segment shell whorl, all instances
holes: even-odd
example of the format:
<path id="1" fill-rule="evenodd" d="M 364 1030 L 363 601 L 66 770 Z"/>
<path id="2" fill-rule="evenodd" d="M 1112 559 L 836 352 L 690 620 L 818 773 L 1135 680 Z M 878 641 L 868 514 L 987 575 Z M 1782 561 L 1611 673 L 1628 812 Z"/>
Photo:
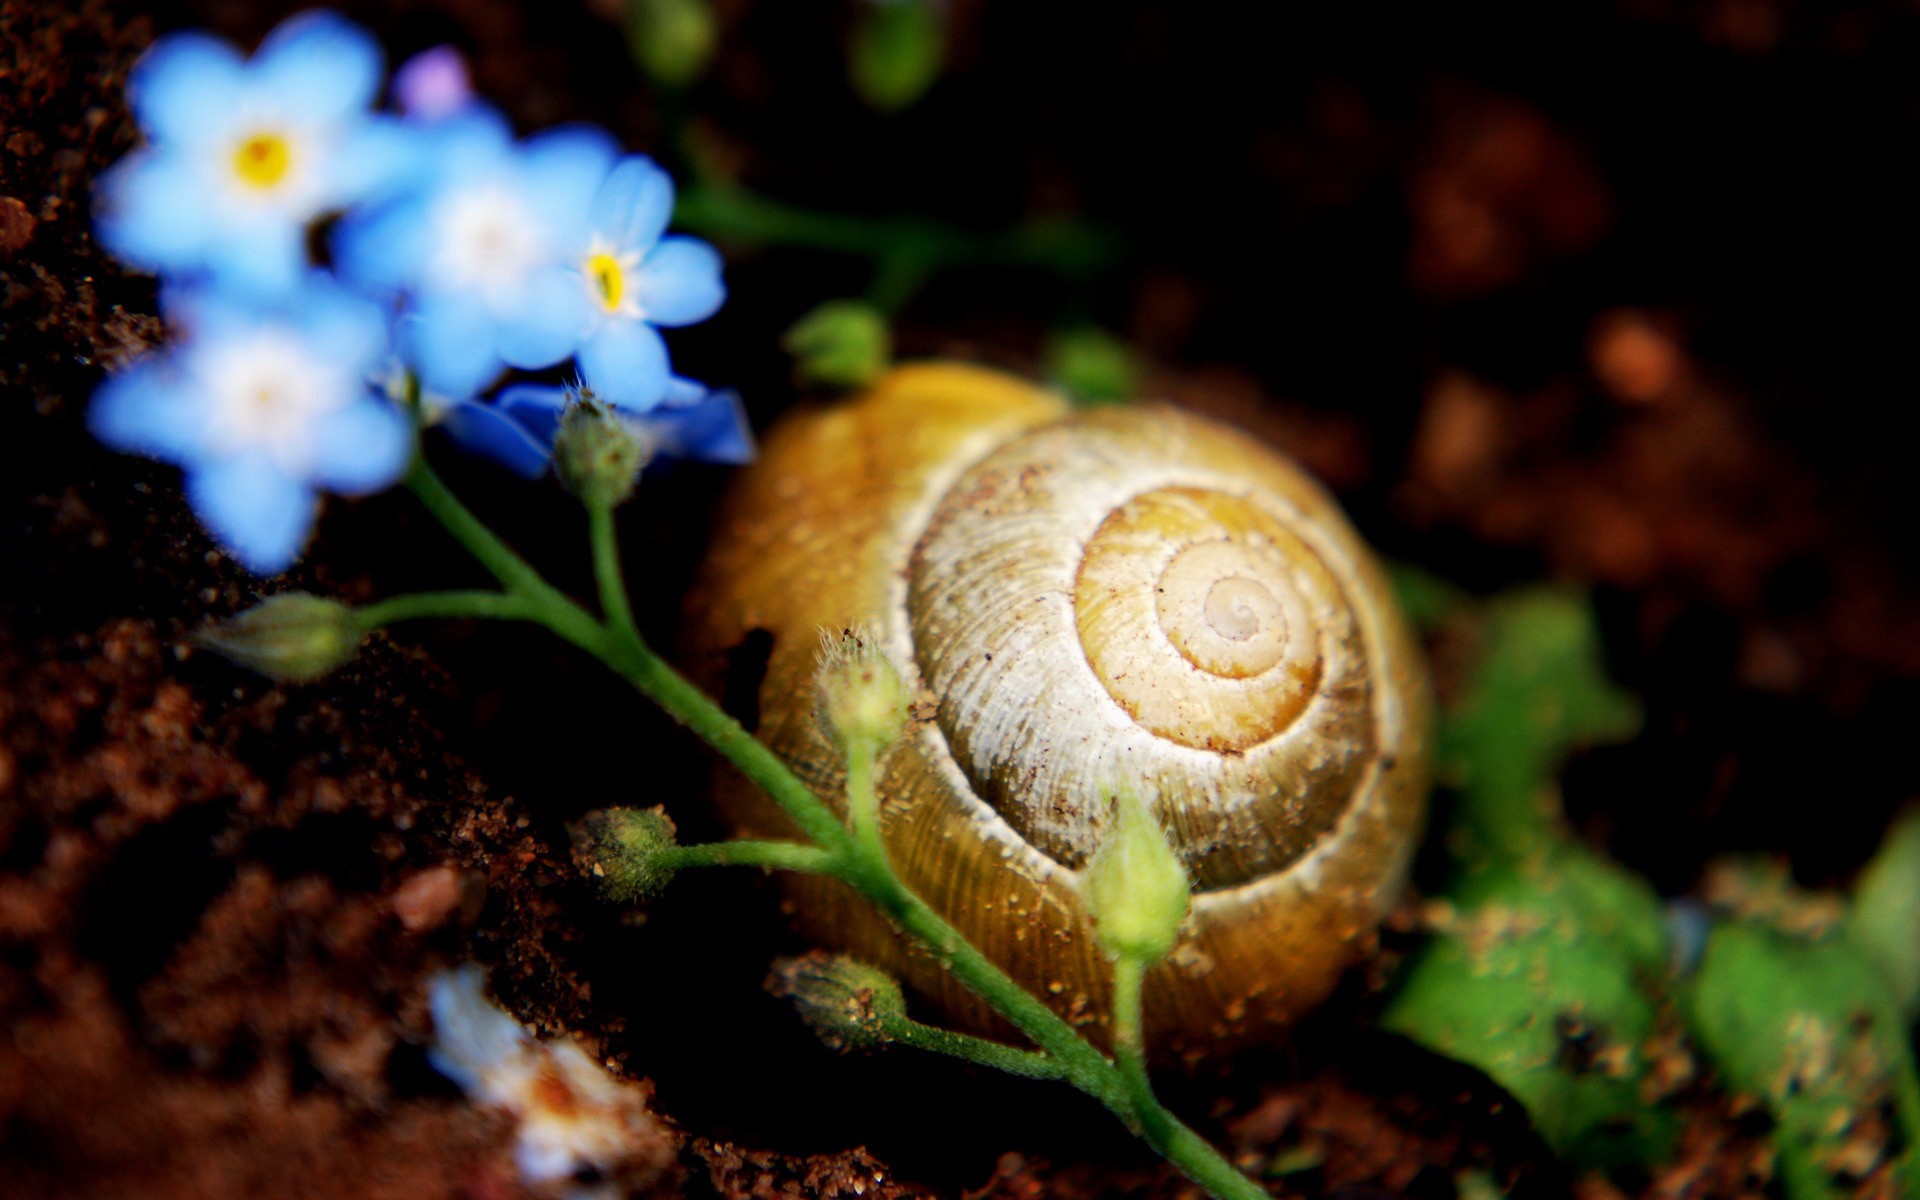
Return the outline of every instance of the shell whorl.
<path id="1" fill-rule="evenodd" d="M 1097 416 L 1073 417 L 1007 441 L 967 471 L 937 505 L 910 558 L 907 603 L 913 651 L 924 682 L 938 700 L 938 726 L 977 793 L 1039 850 L 1064 866 L 1081 867 L 1103 838 L 1113 789 L 1130 785 L 1147 793 L 1200 890 L 1238 885 L 1292 864 L 1339 820 L 1377 746 L 1368 653 L 1339 554 L 1288 495 L 1212 465 L 1221 431 Z"/>

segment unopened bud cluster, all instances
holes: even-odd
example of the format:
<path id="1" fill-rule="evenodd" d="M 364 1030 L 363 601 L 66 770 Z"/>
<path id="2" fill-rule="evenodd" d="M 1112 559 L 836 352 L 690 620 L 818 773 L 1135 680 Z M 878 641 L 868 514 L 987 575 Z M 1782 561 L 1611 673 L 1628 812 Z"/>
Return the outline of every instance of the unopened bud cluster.
<path id="1" fill-rule="evenodd" d="M 894 1039 L 890 1029 L 907 1019 L 905 1000 L 898 982 L 881 970 L 849 957 L 816 952 L 802 957 L 777 961 L 766 986 L 775 994 L 792 1000 L 804 1022 L 828 1047 L 845 1053 L 875 1050 Z"/>
<path id="2" fill-rule="evenodd" d="M 656 443 L 639 424 L 626 418 L 616 409 L 593 398 L 592 393 L 581 390 L 563 412 L 554 443 L 554 469 L 564 485 L 587 505 L 617 506 L 631 495 L 638 477 L 657 449 Z"/>
<path id="3" fill-rule="evenodd" d="M 279 682 L 307 682 L 322 676 L 355 657 L 366 637 L 350 605 L 307 593 L 293 592 L 272 596 L 235 617 L 201 630 L 193 639 L 194 643 Z"/>
<path id="4" fill-rule="evenodd" d="M 822 722 L 844 752 L 856 748 L 875 754 L 897 741 L 911 716 L 915 696 L 890 658 L 878 646 L 877 636 L 870 631 L 853 630 L 836 637 L 824 636 L 817 675 L 818 705 Z"/>
<path id="5" fill-rule="evenodd" d="M 634 903 L 660 894 L 676 872 L 671 853 L 677 844 L 675 826 L 662 808 L 647 809 L 613 808 L 590 812 L 577 829 L 574 851 L 577 863 L 586 874 L 598 881 L 605 894 L 616 903 Z"/>

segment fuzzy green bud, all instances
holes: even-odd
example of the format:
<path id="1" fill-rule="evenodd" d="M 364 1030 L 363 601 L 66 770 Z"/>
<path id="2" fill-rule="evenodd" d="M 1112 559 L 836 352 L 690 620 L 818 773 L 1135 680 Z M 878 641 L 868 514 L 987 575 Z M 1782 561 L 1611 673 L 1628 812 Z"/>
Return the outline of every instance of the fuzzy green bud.
<path id="1" fill-rule="evenodd" d="M 892 1042 L 891 1027 L 906 1020 L 906 1004 L 898 981 L 878 969 L 850 957 L 815 952 L 801 957 L 776 961 L 766 986 L 773 994 L 792 1000 L 805 1024 L 829 1047 L 840 1052 L 867 1052 Z"/>
<path id="2" fill-rule="evenodd" d="M 607 898 L 628 905 L 661 894 L 676 872 L 670 853 L 677 845 L 675 826 L 663 809 L 612 808 L 589 813 L 575 830 L 574 857 L 581 871 L 597 881 Z"/>
<path id="3" fill-rule="evenodd" d="M 889 112 L 901 110 L 919 99 L 939 76 L 945 58 L 946 32 L 942 15 L 933 0 L 889 0 L 865 5 L 853 32 L 848 64 L 850 80 L 863 100 L 875 110 Z"/>
<path id="4" fill-rule="evenodd" d="M 1046 372 L 1052 380 L 1067 391 L 1078 406 L 1122 405 L 1133 399 L 1139 390 L 1141 370 L 1134 352 L 1121 340 L 1099 328 L 1087 327 L 1053 335 L 1049 340 L 1046 352 Z"/>
<path id="5" fill-rule="evenodd" d="M 1147 805 L 1134 793 L 1125 789 L 1116 796 L 1114 825 L 1081 875 L 1081 895 L 1096 924 L 1096 937 L 1111 955 L 1149 963 L 1163 959 L 1173 947 L 1191 901 L 1187 874 Z"/>
<path id="6" fill-rule="evenodd" d="M 782 347 L 795 358 L 795 374 L 803 383 L 854 389 L 872 382 L 889 368 L 892 353 L 891 332 L 885 317 L 869 305 L 855 301 L 829 301 L 811 310 L 783 334 Z"/>
<path id="7" fill-rule="evenodd" d="M 351 607 L 338 601 L 306 593 L 293 592 L 273 596 L 233 618 L 201 629 L 192 639 L 194 643 L 279 682 L 306 682 L 319 678 L 355 657 L 366 636 Z"/>
<path id="8" fill-rule="evenodd" d="M 628 35 L 635 56 L 652 79 L 669 87 L 683 87 L 698 78 L 710 64 L 718 41 L 718 21 L 709 0 L 628 0 Z"/>
<path id="9" fill-rule="evenodd" d="M 554 443 L 554 467 L 563 484 L 587 505 L 618 506 L 632 494 L 638 475 L 653 456 L 657 444 L 636 424 L 623 417 L 617 410 L 594 399 L 590 393 L 582 392 L 564 409 Z"/>
<path id="10" fill-rule="evenodd" d="M 816 680 L 820 718 L 843 752 L 856 747 L 876 754 L 892 745 L 900 736 L 912 714 L 914 695 L 890 657 L 879 648 L 877 636 L 868 630 L 849 630 L 836 637 L 824 633 Z"/>

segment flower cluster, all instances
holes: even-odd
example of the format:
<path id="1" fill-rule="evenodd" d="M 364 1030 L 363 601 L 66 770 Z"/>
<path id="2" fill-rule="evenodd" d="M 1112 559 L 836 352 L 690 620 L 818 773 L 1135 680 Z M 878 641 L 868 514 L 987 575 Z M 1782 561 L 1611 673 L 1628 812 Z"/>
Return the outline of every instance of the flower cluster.
<path id="1" fill-rule="evenodd" d="M 531 477 L 546 471 L 567 388 L 521 379 L 498 388 L 510 371 L 572 370 L 577 384 L 639 425 L 659 453 L 738 462 L 753 452 L 738 398 L 674 376 L 660 329 L 706 320 L 724 301 L 720 257 L 704 242 L 665 234 L 675 199 L 672 179 L 648 158 L 622 154 L 603 130 L 571 125 L 517 141 L 502 116 L 472 95 L 457 54 L 430 50 L 395 72 L 396 114 L 375 111 L 384 62 L 368 33 L 329 11 L 291 17 L 247 59 L 224 41 L 196 32 L 164 37 L 133 68 L 128 95 L 145 143 L 99 180 L 97 230 L 102 243 L 125 262 L 162 277 L 162 312 L 176 335 L 169 347 L 108 378 L 95 399 L 91 425 L 104 442 L 180 465 L 190 501 L 208 529 L 241 563 L 262 574 L 286 569 L 307 541 L 322 492 L 362 495 L 396 483 L 414 454 L 414 422 L 442 425 L 457 442 Z"/>

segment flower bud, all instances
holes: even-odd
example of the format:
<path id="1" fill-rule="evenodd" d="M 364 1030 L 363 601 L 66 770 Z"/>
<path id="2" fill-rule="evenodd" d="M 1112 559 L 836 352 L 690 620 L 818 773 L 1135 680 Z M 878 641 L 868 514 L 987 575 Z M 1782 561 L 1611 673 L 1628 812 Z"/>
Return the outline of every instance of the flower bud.
<path id="1" fill-rule="evenodd" d="M 895 743 L 911 715 L 915 696 L 892 661 L 878 646 L 876 635 L 868 630 L 848 630 L 837 638 L 824 634 L 816 681 L 821 719 L 843 752 L 856 745 L 876 753 Z"/>
<path id="2" fill-rule="evenodd" d="M 1146 803 L 1131 791 L 1122 790 L 1116 798 L 1115 824 L 1081 875 L 1081 895 L 1096 924 L 1096 937 L 1110 954 L 1150 963 L 1165 957 L 1173 946 L 1191 900 L 1187 874 Z"/>
<path id="3" fill-rule="evenodd" d="M 871 306 L 855 301 L 830 301 L 815 308 L 790 328 L 782 338 L 782 345 L 795 359 L 796 376 L 804 383 L 855 389 L 870 383 L 888 368 L 891 357 L 891 334 L 885 318 Z"/>
<path id="4" fill-rule="evenodd" d="M 651 809 L 613 808 L 590 812 L 575 830 L 574 858 L 581 870 L 597 881 L 605 895 L 616 903 L 630 904 L 656 896 L 663 891 L 677 871 L 668 854 L 677 846 L 675 825 L 660 807 Z"/>
<path id="5" fill-rule="evenodd" d="M 946 31 L 942 15 L 934 0 L 882 0 L 862 6 L 849 49 L 849 76 L 856 90 L 869 106 L 883 112 L 899 111 L 919 99 L 939 76 L 945 56 Z"/>
<path id="6" fill-rule="evenodd" d="M 554 441 L 554 466 L 563 484 L 586 504 L 616 506 L 630 497 L 639 473 L 653 456 L 656 447 L 653 439 L 637 424 L 583 390 L 563 412 Z"/>
<path id="7" fill-rule="evenodd" d="M 652 79 L 671 88 L 685 87 L 704 73 L 713 58 L 718 36 L 718 23 L 709 0 L 633 0 L 627 5 L 629 40 L 636 58 Z"/>
<path id="8" fill-rule="evenodd" d="M 849 957 L 816 952 L 799 958 L 778 960 L 766 985 L 772 993 L 792 1000 L 805 1024 L 829 1047 L 840 1052 L 872 1051 L 893 1040 L 889 1026 L 907 1019 L 904 997 L 897 981 L 878 969 Z"/>
<path id="9" fill-rule="evenodd" d="M 1046 352 L 1046 374 L 1068 392 L 1076 404 L 1087 407 L 1128 403 L 1139 390 L 1140 366 L 1132 350 L 1124 342 L 1105 331 L 1092 326 L 1058 334 L 1050 338 Z"/>
<path id="10" fill-rule="evenodd" d="M 204 628 L 192 637 L 193 643 L 280 682 L 305 682 L 315 680 L 355 657 L 366 635 L 356 619 L 354 609 L 342 602 L 306 593 L 295 592 L 275 595 L 231 619 Z"/>

